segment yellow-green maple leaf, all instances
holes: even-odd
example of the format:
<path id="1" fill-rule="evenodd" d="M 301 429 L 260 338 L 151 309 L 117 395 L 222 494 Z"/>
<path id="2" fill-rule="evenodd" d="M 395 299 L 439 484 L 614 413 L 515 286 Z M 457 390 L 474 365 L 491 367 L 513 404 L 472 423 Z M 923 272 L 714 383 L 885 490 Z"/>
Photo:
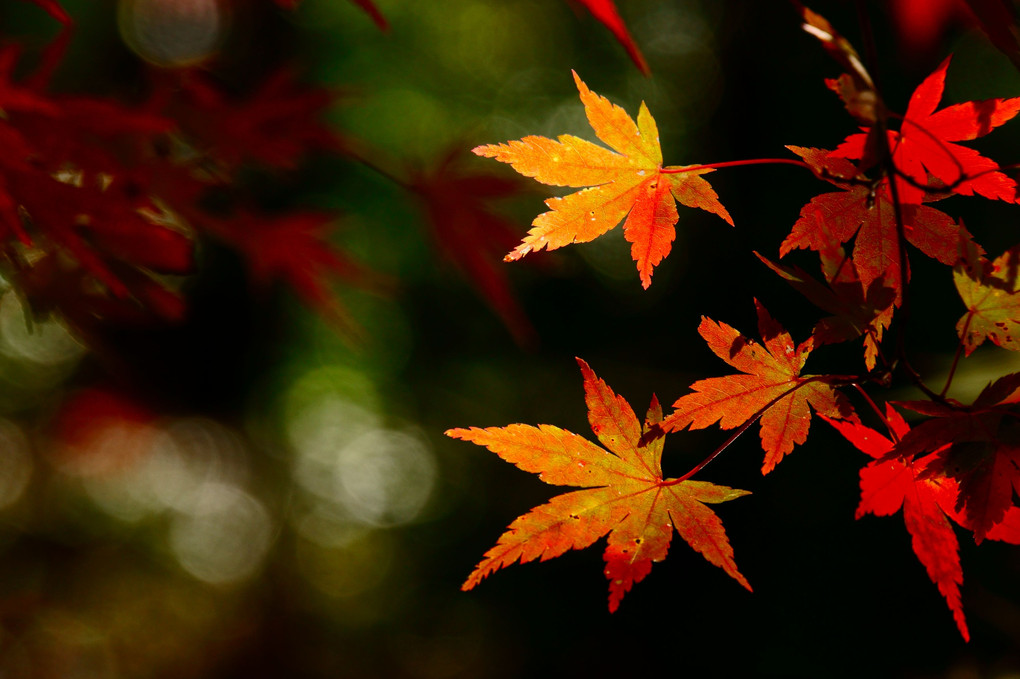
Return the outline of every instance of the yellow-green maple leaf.
<path id="1" fill-rule="evenodd" d="M 996 345 L 1013 350 L 1020 350 L 1020 278 L 1017 271 L 1020 266 L 1020 246 L 1014 246 L 991 262 L 981 257 L 976 245 L 964 242 L 961 246 L 964 250 L 963 256 L 954 269 L 954 281 L 967 310 L 956 326 L 967 356 L 987 339 L 991 339 Z"/>

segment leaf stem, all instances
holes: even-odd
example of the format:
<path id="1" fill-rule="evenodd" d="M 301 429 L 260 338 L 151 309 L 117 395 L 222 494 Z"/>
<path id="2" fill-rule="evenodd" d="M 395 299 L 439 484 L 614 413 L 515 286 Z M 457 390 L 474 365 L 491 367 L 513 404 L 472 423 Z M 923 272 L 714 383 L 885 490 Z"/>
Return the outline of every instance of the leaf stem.
<path id="1" fill-rule="evenodd" d="M 788 164 L 811 169 L 810 165 L 803 161 L 786 158 L 763 158 L 761 159 L 753 159 L 721 162 L 680 167 L 664 167 L 659 171 L 663 174 L 679 174 L 708 169 L 719 169 L 743 166 L 769 164 Z"/>
<path id="2" fill-rule="evenodd" d="M 885 415 L 870 396 L 859 383 L 851 384 L 866 401 L 882 422 L 894 443 L 898 443 L 900 438 Z"/>
<path id="3" fill-rule="evenodd" d="M 765 411 L 780 399 L 793 392 L 798 387 L 794 387 L 771 402 L 743 424 L 720 446 L 716 449 L 705 459 L 681 477 L 665 482 L 660 485 L 664 486 L 675 485 L 687 480 L 700 471 L 711 462 L 727 448 L 764 414 Z"/>
<path id="4" fill-rule="evenodd" d="M 813 382 L 824 381 L 828 383 L 843 383 L 842 386 L 855 385 L 861 379 L 857 376 L 831 375 L 817 375 L 808 378 L 783 392 L 772 399 L 758 410 L 755 414 L 741 425 L 728 439 L 697 465 L 681 477 L 659 484 L 663 486 L 675 485 L 689 479 L 705 467 L 716 458 L 772 407 L 780 401 L 804 386 Z"/>
<path id="5" fill-rule="evenodd" d="M 355 161 L 359 163 L 400 187 L 409 191 L 413 191 L 413 187 L 406 181 L 400 178 L 394 173 L 385 169 L 373 161 L 369 160 L 369 156 L 379 154 L 372 154 L 370 148 L 357 148 L 365 145 L 352 143 L 347 150 L 347 155 Z"/>

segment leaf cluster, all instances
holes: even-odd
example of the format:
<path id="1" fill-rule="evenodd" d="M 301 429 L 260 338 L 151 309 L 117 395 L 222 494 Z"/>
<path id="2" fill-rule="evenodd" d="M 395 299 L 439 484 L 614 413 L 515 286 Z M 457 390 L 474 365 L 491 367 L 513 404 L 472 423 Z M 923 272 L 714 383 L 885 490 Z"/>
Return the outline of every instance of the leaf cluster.
<path id="1" fill-rule="evenodd" d="M 954 365 L 987 339 L 1004 349 L 1020 350 L 1019 244 L 992 260 L 968 229 L 942 206 L 976 198 L 1017 204 L 1017 185 L 1005 166 L 966 145 L 1012 120 L 1020 110 L 1020 96 L 941 105 L 950 57 L 916 87 L 903 114 L 890 109 L 855 48 L 825 18 L 797 4 L 803 29 L 816 38 L 844 72 L 825 83 L 861 127 L 830 149 L 787 146 L 795 157 L 665 166 L 655 119 L 643 102 L 635 119 L 574 77 L 590 126 L 604 146 L 567 134 L 554 139 L 532 136 L 473 149 L 543 184 L 581 189 L 566 196 L 549 198 L 525 239 L 505 256 L 507 261 L 597 238 L 621 223 L 644 289 L 673 246 L 679 204 L 711 212 L 733 226 L 734 220 L 704 176 L 712 172 L 746 165 L 797 165 L 831 187 L 805 204 L 779 248 L 779 259 L 801 249 L 817 254 L 820 276 L 756 253 L 759 260 L 823 313 L 809 337 L 798 344 L 756 299 L 759 341 L 722 322 L 703 317 L 698 331 L 713 353 L 736 372 L 699 380 L 660 419 L 655 401 L 642 429 L 627 404 L 604 385 L 580 358 L 591 425 L 606 450 L 549 425 L 450 430 L 447 435 L 478 443 L 549 483 L 586 488 L 557 498 L 516 520 L 464 584 L 469 589 L 491 572 L 519 560 L 548 559 L 609 534 L 605 573 L 610 580 L 610 609 L 662 557 L 674 527 L 691 546 L 744 585 L 716 515 L 701 504 L 743 494 L 702 482 L 698 492 L 682 498 L 677 489 L 694 489 L 691 478 L 757 422 L 765 455 L 762 471 L 766 475 L 807 439 L 814 412 L 872 459 L 861 471 L 861 500 L 857 514 L 891 515 L 902 508 L 915 553 L 947 602 L 962 636 L 969 639 L 960 593 L 962 571 L 954 525 L 973 533 L 975 542 L 991 539 L 1020 543 L 1020 428 L 1020 377 L 1005 374 L 968 405 L 946 397 L 952 377 L 936 392 L 913 367 L 908 334 L 921 320 L 912 318 L 912 259 L 924 255 L 952 276 L 966 311 L 957 324 L 958 345 Z M 734 433 L 684 476 L 664 481 L 660 469 L 663 436 L 714 425 Z M 822 345 L 855 346 L 859 371 L 853 374 L 811 374 L 804 371 L 812 352 Z M 875 401 L 894 378 L 907 379 L 926 399 L 878 406 Z M 899 409 L 908 409 L 923 419 L 908 426 Z M 864 423 L 875 419 L 885 434 Z"/>

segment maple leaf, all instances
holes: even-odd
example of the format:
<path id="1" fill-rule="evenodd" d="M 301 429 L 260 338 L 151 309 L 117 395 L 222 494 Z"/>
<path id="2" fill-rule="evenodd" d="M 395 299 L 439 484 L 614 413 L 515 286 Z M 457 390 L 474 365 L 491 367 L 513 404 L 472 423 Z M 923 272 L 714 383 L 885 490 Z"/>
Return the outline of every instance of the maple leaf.
<path id="1" fill-rule="evenodd" d="M 20 46 L 13 44 L 0 47 L 0 110 L 7 114 L 18 112 L 35 113 L 52 117 L 58 116 L 60 112 L 59 108 L 45 96 L 39 93 L 33 88 L 14 81 L 12 76 L 21 52 Z"/>
<path id="2" fill-rule="evenodd" d="M 801 374 L 802 367 L 813 348 L 813 339 L 809 338 L 796 347 L 789 334 L 773 319 L 759 302 L 755 300 L 763 346 L 729 326 L 703 317 L 698 330 L 714 354 L 743 373 L 700 380 L 691 385 L 693 392 L 682 397 L 673 404 L 674 412 L 662 422 L 661 429 L 666 432 L 681 430 L 686 427 L 701 429 L 718 422 L 722 429 L 733 429 L 761 417 L 761 442 L 766 455 L 761 473 L 768 474 L 795 445 L 805 442 L 810 427 L 811 409 L 835 419 L 848 417 L 852 410 L 845 397 L 821 377 Z"/>
<path id="3" fill-rule="evenodd" d="M 474 282 L 480 293 L 501 318 L 519 344 L 527 346 L 536 343 L 535 331 L 513 293 L 502 268 L 497 266 L 495 258 L 517 241 L 516 230 L 509 221 L 491 212 L 486 204 L 487 200 L 509 196 L 519 191 L 519 182 L 488 175 L 463 173 L 458 168 L 455 154 L 449 154 L 431 172 L 415 172 L 408 185 L 422 200 L 437 247 Z"/>
<path id="4" fill-rule="evenodd" d="M 613 0 L 575 0 L 588 9 L 594 17 L 609 29 L 625 49 L 631 58 L 644 75 L 650 75 L 650 70 L 643 56 L 635 43 L 617 9 Z"/>
<path id="5" fill-rule="evenodd" d="M 370 290 L 383 290 L 391 285 L 385 277 L 369 270 L 328 243 L 327 235 L 337 218 L 332 214 L 308 211 L 290 212 L 278 215 L 261 215 L 242 210 L 232 218 L 208 222 L 208 226 L 244 253 L 251 268 L 254 281 L 262 286 L 277 280 L 285 283 L 308 304 L 340 323 L 341 328 L 356 338 L 359 330 L 351 323 L 339 298 L 330 290 L 330 283 L 334 277 L 358 284 Z"/>
<path id="6" fill-rule="evenodd" d="M 964 243 L 962 257 L 954 269 L 954 282 L 967 310 L 956 326 L 967 356 L 987 339 L 991 339 L 996 345 L 1013 350 L 1020 350 L 1020 282 L 1017 275 L 1020 264 L 1020 245 L 1010 248 L 991 263 L 983 257 L 973 244 Z"/>
<path id="7" fill-rule="evenodd" d="M 231 171 L 245 161 L 255 161 L 274 168 L 293 169 L 304 155 L 313 151 L 339 152 L 346 148 L 346 141 L 319 120 L 324 111 L 335 102 L 336 95 L 325 89 L 300 84 L 293 69 L 281 68 L 265 79 L 249 97 L 237 100 L 229 98 L 207 78 L 196 73 L 189 73 L 179 86 L 181 93 L 178 101 L 174 102 L 170 112 L 200 151 L 210 153 Z"/>
<path id="8" fill-rule="evenodd" d="M 869 371 L 875 367 L 879 346 L 885 329 L 891 321 L 895 292 L 886 286 L 881 278 L 875 280 L 866 288 L 862 285 L 853 262 L 847 261 L 842 248 L 835 248 L 833 256 L 827 257 L 823 254 L 827 284 L 817 281 L 798 266 L 780 266 L 755 252 L 758 258 L 814 304 L 833 315 L 818 321 L 811 335 L 819 345 L 849 341 L 864 335 L 865 363 Z"/>
<path id="9" fill-rule="evenodd" d="M 1015 198 L 1015 182 L 998 170 L 998 164 L 975 151 L 954 142 L 974 140 L 1013 118 L 1020 110 L 1020 97 L 1005 99 L 1001 98 L 958 104 L 935 111 L 942 96 L 950 56 L 919 85 L 911 97 L 899 131 L 887 133 L 893 161 L 898 171 L 909 177 L 912 183 L 897 177 L 897 190 L 900 201 L 906 204 L 921 204 L 930 174 L 960 195 L 978 195 L 1012 202 Z M 865 157 L 868 133 L 852 134 L 833 152 L 834 156 L 854 159 Z"/>
<path id="10" fill-rule="evenodd" d="M 950 515 L 954 514 L 953 507 L 958 491 L 956 480 L 945 476 L 925 476 L 926 465 L 935 458 L 935 453 L 907 462 L 896 459 L 882 459 L 893 449 L 894 443 L 881 434 L 857 421 L 838 421 L 824 418 L 860 450 L 875 459 L 860 471 L 861 500 L 856 513 L 858 520 L 868 512 L 878 516 L 890 516 L 902 508 L 905 525 L 912 539 L 913 550 L 946 601 L 962 636 L 969 641 L 969 633 L 963 611 L 959 588 L 963 580 L 957 538 L 943 508 L 947 507 Z M 899 440 L 911 429 L 897 411 L 887 403 L 886 418 L 892 432 Z"/>
<path id="11" fill-rule="evenodd" d="M 863 124 L 873 124 L 877 118 L 877 111 L 883 108 L 882 104 L 871 77 L 853 45 L 833 27 L 829 21 L 824 17 L 802 5 L 798 0 L 793 0 L 793 5 L 802 17 L 802 29 L 819 40 L 826 51 L 846 72 L 836 80 L 827 80 L 826 84 L 837 93 L 844 102 L 848 111 Z"/>
<path id="12" fill-rule="evenodd" d="M 574 72 L 574 78 L 590 124 L 597 135 L 611 150 L 571 135 L 562 135 L 556 140 L 530 135 L 518 141 L 475 147 L 474 153 L 510 164 L 517 172 L 546 184 L 571 187 L 591 187 L 562 197 L 551 198 L 545 201 L 551 210 L 538 216 L 524 241 L 504 258 L 508 261 L 517 260 L 531 252 L 546 248 L 550 250 L 570 244 L 591 241 L 613 228 L 625 218 L 624 236 L 632 245 L 632 253 L 645 289 L 650 285 L 653 270 L 670 251 L 678 218 L 675 201 L 716 214 L 732 225 L 732 219 L 707 181 L 699 176 L 713 171 L 709 168 L 686 170 L 682 167 L 663 167 L 656 123 L 643 102 L 636 123 L 623 109 L 590 90 Z"/>
<path id="13" fill-rule="evenodd" d="M 176 127 L 171 119 L 143 110 L 134 110 L 116 102 L 82 97 L 54 97 L 50 101 L 61 112 L 56 119 L 47 116 L 18 113 L 11 115 L 11 121 L 32 149 L 31 155 L 35 168 L 43 168 L 52 176 L 81 174 L 83 181 L 95 183 L 101 174 L 114 184 L 124 175 L 133 155 L 127 149 L 143 145 L 147 147 Z"/>
<path id="14" fill-rule="evenodd" d="M 873 190 L 866 186 L 851 184 L 841 178 L 854 177 L 857 169 L 841 158 L 832 158 L 823 168 L 832 170 L 821 177 L 845 190 L 817 195 L 801 209 L 799 218 L 780 246 L 780 257 L 795 249 L 808 249 L 822 251 L 855 238 L 853 260 L 862 284 L 867 287 L 883 276 L 886 285 L 896 291 L 898 305 L 902 289 L 904 275 L 900 270 L 899 243 L 894 206 L 887 181 L 882 181 Z M 929 206 L 901 204 L 900 209 L 906 240 L 927 255 L 946 265 L 952 266 L 957 260 L 957 245 L 967 232 L 951 216 Z M 810 162 L 825 150 L 787 147 Z"/>
<path id="15" fill-rule="evenodd" d="M 166 281 L 154 278 L 142 270 L 114 261 L 107 262 L 111 273 L 123 287 L 123 292 L 118 293 L 105 286 L 96 284 L 96 275 L 59 251 L 35 256 L 28 262 L 14 257 L 7 262 L 12 271 L 6 274 L 14 286 L 25 296 L 34 318 L 47 318 L 56 312 L 74 331 L 74 335 L 94 352 L 105 355 L 111 361 L 119 360 L 117 350 L 108 344 L 106 331 L 111 323 L 122 326 L 149 327 L 183 320 L 186 313 L 185 300 L 179 292 L 168 287 Z"/>
<path id="16" fill-rule="evenodd" d="M 979 543 L 1009 519 L 1009 515 L 1014 509 L 1013 492 L 1020 492 L 1020 430 L 1015 423 L 1016 414 L 1012 407 L 1020 402 L 1020 372 L 1004 376 L 987 386 L 969 407 L 952 402 L 944 404 L 927 401 L 900 402 L 901 406 L 932 417 L 906 432 L 889 456 L 910 460 L 926 453 L 936 453 L 928 464 L 929 473 L 939 473 L 956 479 L 959 483 L 959 492 L 954 509 L 960 513 L 959 523 L 974 532 L 975 542 Z"/>
<path id="17" fill-rule="evenodd" d="M 445 435 L 479 444 L 526 471 L 536 473 L 547 484 L 577 486 L 585 489 L 560 495 L 515 520 L 464 583 L 463 590 L 471 589 L 492 572 L 514 563 L 555 558 L 570 549 L 583 549 L 608 533 L 605 574 L 609 580 L 609 610 L 615 611 L 626 592 L 649 573 L 653 562 L 665 559 L 674 529 L 694 549 L 749 590 L 750 586 L 735 564 L 732 549 L 719 518 L 706 504 L 725 502 L 750 493 L 701 481 L 663 479 L 661 468 L 662 438 L 643 446 L 639 443 L 642 433 L 662 420 L 661 408 L 654 396 L 643 429 L 629 404 L 609 388 L 582 359 L 577 359 L 583 375 L 589 421 L 604 449 L 575 434 L 550 425 L 530 426 L 516 423 L 505 427 L 450 429 Z"/>

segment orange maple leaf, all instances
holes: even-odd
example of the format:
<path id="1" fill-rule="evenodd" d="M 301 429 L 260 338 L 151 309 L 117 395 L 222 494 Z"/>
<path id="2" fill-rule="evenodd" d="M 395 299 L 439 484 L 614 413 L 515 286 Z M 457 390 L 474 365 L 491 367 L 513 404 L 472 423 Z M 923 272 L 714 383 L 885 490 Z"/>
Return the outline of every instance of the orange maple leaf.
<path id="1" fill-rule="evenodd" d="M 699 176 L 714 170 L 699 166 L 688 171 L 683 167 L 663 167 L 657 124 L 643 102 L 640 107 L 636 123 L 622 108 L 590 90 L 574 72 L 574 78 L 590 124 L 597 135 L 611 150 L 571 135 L 562 135 L 555 140 L 539 136 L 528 136 L 518 141 L 475 147 L 474 153 L 510 164 L 518 172 L 545 184 L 570 187 L 590 187 L 566 196 L 547 199 L 546 204 L 551 210 L 538 216 L 524 241 L 504 258 L 510 262 L 542 248 L 551 250 L 573 243 L 588 242 L 612 229 L 626 217 L 624 236 L 632 245 L 632 257 L 636 261 L 643 287 L 649 287 L 653 270 L 670 251 L 678 218 L 675 201 L 716 214 L 732 225 L 732 219 L 707 181 Z"/>
<path id="2" fill-rule="evenodd" d="M 760 334 L 764 341 L 764 347 L 728 325 L 703 317 L 698 331 L 718 357 L 743 373 L 701 380 L 691 385 L 693 391 L 674 402 L 674 411 L 662 424 L 662 430 L 668 432 L 686 428 L 701 429 L 718 422 L 723 430 L 736 428 L 760 416 L 762 446 L 766 454 L 762 471 L 766 475 L 796 445 L 805 442 L 810 426 L 811 408 L 833 419 L 846 418 L 852 411 L 850 404 L 834 387 L 817 377 L 800 374 L 805 362 L 813 347 L 813 337 L 795 347 L 790 335 L 772 317 L 756 299 Z"/>
<path id="3" fill-rule="evenodd" d="M 452 429 L 445 434 L 481 445 L 526 471 L 537 473 L 546 484 L 578 486 L 586 489 L 563 494 L 517 518 L 466 580 L 463 590 L 471 589 L 492 572 L 514 563 L 555 558 L 570 549 L 583 549 L 608 533 L 605 574 L 609 581 L 609 610 L 615 611 L 626 592 L 649 573 L 653 562 L 666 558 L 674 527 L 689 545 L 750 590 L 750 585 L 737 568 L 720 518 L 704 503 L 721 503 L 750 493 L 705 482 L 662 478 L 661 464 L 663 441 L 660 437 L 643 447 L 639 443 L 643 433 L 663 419 L 660 405 L 654 397 L 643 429 L 628 402 L 611 390 L 581 359 L 577 359 L 583 373 L 589 421 L 604 449 L 575 434 L 550 425 Z"/>

